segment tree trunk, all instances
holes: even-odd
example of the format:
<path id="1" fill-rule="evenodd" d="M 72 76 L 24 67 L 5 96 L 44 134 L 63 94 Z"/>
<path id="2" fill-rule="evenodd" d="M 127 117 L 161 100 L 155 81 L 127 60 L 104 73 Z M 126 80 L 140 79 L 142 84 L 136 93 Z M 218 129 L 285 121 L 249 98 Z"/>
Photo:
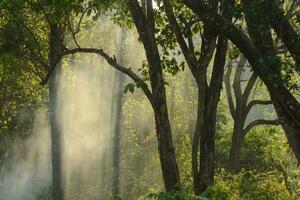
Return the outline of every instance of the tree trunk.
<path id="1" fill-rule="evenodd" d="M 152 98 L 148 100 L 150 101 L 154 112 L 158 144 L 158 147 L 163 177 L 166 191 L 171 191 L 173 190 L 178 191 L 181 187 L 180 179 L 179 174 L 174 148 L 171 132 L 171 130 L 167 108 L 165 89 L 161 62 L 158 47 L 155 41 L 154 29 L 155 25 L 153 9 L 152 5 L 152 1 L 147 0 L 147 4 L 146 13 L 144 13 L 142 8 L 137 0 L 128 0 L 127 3 L 133 19 L 141 40 L 144 46 L 145 52 L 149 67 L 149 77 L 151 85 L 152 91 Z"/>
<path id="2" fill-rule="evenodd" d="M 198 195 L 205 191 L 208 187 L 214 184 L 214 165 L 215 143 L 215 131 L 216 123 L 217 107 L 219 99 L 223 78 L 227 47 L 227 39 L 222 36 L 219 36 L 217 46 L 217 48 L 214 60 L 213 71 L 209 87 L 206 84 L 206 80 L 204 83 L 198 80 L 198 109 L 195 136 L 193 140 L 193 153 L 192 157 L 194 185 L 194 193 Z M 196 164 L 199 150 L 200 150 L 199 171 L 200 172 L 196 171 L 198 165 Z M 206 77 L 206 73 L 199 73 L 202 75 L 201 80 Z M 197 147 L 197 141 L 200 139 L 200 142 Z M 198 138 L 199 134 L 201 138 Z"/>
<path id="3" fill-rule="evenodd" d="M 271 84 L 266 84 L 268 88 L 270 96 L 279 119 L 280 120 L 287 137 L 290 146 L 293 150 L 299 163 L 300 161 L 300 105 L 290 92 L 284 87 L 280 71 L 281 65 L 277 58 L 275 49 L 273 43 L 271 31 L 267 24 L 266 19 L 263 18 L 263 16 L 255 15 L 246 12 L 246 17 L 247 25 L 251 39 L 252 39 L 262 55 L 264 59 L 264 62 L 268 62 L 273 73 L 271 78 L 269 77 Z M 253 2 L 249 0 L 245 0 L 246 4 L 257 10 L 257 12 L 264 11 L 264 8 L 256 4 L 252 4 Z"/>
<path id="4" fill-rule="evenodd" d="M 114 99 L 114 108 L 116 108 L 116 110 L 112 112 L 115 114 L 115 119 L 113 119 L 114 123 L 114 130 L 113 147 L 114 145 L 113 152 L 113 166 L 112 187 L 112 193 L 115 197 L 119 195 L 120 187 L 120 155 L 121 151 L 120 146 L 121 133 L 122 121 L 122 108 L 123 86 L 125 79 L 125 78 L 124 74 L 117 71 L 116 72 L 116 86 L 114 90 L 115 92 Z M 120 33 L 117 44 L 117 52 L 116 56 L 117 58 L 117 62 L 121 65 L 125 64 L 124 63 L 124 58 L 123 53 L 125 36 L 126 32 L 125 28 L 122 27 Z"/>
<path id="5" fill-rule="evenodd" d="M 243 129 L 243 128 L 245 121 L 242 116 L 236 116 L 238 117 L 234 119 L 234 127 L 232 136 L 232 140 L 230 148 L 229 156 L 228 171 L 234 173 L 238 172 L 239 170 L 239 162 L 242 144 L 244 138 Z"/>
<path id="6" fill-rule="evenodd" d="M 50 115 L 51 137 L 51 142 L 52 164 L 52 184 L 53 200 L 64 200 L 62 177 L 62 133 L 58 108 L 58 81 L 60 74 L 60 68 L 59 63 L 62 53 L 62 44 L 63 34 L 61 30 L 56 26 L 51 26 L 50 35 L 50 66 L 53 70 L 49 78 L 49 109 Z"/>
<path id="7" fill-rule="evenodd" d="M 165 185 L 166 191 L 179 190 L 181 186 L 180 181 L 178 169 L 176 160 L 175 153 L 170 130 L 170 126 L 167 121 L 169 120 L 165 116 L 164 112 L 155 112 L 155 119 L 157 135 L 158 142 L 158 146 L 160 157 L 161 166 L 163 174 L 163 177 Z"/>
<path id="8" fill-rule="evenodd" d="M 279 120 L 284 130 L 290 147 L 293 151 L 297 160 L 299 164 L 300 162 L 300 126 L 299 121 L 300 123 L 300 118 L 296 119 L 293 119 L 292 116 L 282 104 L 282 102 L 283 102 L 292 109 L 293 112 L 299 113 L 300 109 L 299 103 L 297 104 L 293 103 L 294 98 L 291 94 L 287 94 L 288 96 L 279 95 L 276 93 L 280 93 L 280 91 L 278 91 L 278 87 L 269 87 L 269 91 L 271 98 L 273 104 L 277 114 Z M 299 123 L 295 123 L 295 122 L 295 121 Z"/>
<path id="9" fill-rule="evenodd" d="M 216 115 L 213 111 L 210 116 L 211 120 L 206 120 L 207 124 L 203 124 L 205 128 L 201 134 L 200 143 L 200 160 L 199 181 L 199 186 L 196 186 L 195 194 L 199 195 L 200 194 L 205 191 L 208 187 L 213 185 L 214 183 L 214 165 L 215 143 L 215 129 Z"/>
<path id="10" fill-rule="evenodd" d="M 228 103 L 231 115 L 234 121 L 234 124 L 232 138 L 229 155 L 229 161 L 228 165 L 227 170 L 232 173 L 238 172 L 238 167 L 241 149 L 242 144 L 244 137 L 244 127 L 247 115 L 248 115 L 247 106 L 248 98 L 256 80 L 256 75 L 252 74 L 243 93 L 242 88 L 241 84 L 243 75 L 244 68 L 246 63 L 245 57 L 241 56 L 236 69 L 234 77 L 233 85 L 233 89 L 235 96 L 235 106 L 233 100 L 231 89 L 231 85 L 230 78 L 232 70 L 232 66 L 228 64 L 228 69 L 225 76 L 225 84 L 227 96 Z"/>

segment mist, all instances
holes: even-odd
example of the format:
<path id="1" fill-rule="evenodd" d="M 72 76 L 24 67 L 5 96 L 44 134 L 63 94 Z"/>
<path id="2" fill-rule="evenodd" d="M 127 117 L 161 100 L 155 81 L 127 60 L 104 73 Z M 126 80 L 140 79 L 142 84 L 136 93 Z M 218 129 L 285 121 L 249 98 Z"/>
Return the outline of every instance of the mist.
<path id="1" fill-rule="evenodd" d="M 58 74 L 57 84 L 59 89 L 57 108 L 62 135 L 62 167 L 64 195 L 66 200 L 77 199 L 105 199 L 112 194 L 113 158 L 114 139 L 117 109 L 120 105 L 122 109 L 129 109 L 130 115 L 123 113 L 123 118 L 130 119 L 133 113 L 139 113 L 145 111 L 143 115 L 134 114 L 134 118 L 125 123 L 125 127 L 133 127 L 140 136 L 139 144 L 145 135 L 155 136 L 153 116 L 150 105 L 141 92 L 137 90 L 134 94 L 124 94 L 125 85 L 130 82 L 125 78 L 121 84 L 120 88 L 116 88 L 121 74 L 109 65 L 100 56 L 91 54 L 76 54 L 64 58 L 59 69 L 54 72 Z M 6 157 L 0 173 L 0 194 L 2 200 L 34 200 L 47 199 L 51 194 L 51 168 L 50 133 L 47 105 L 36 111 L 34 125 L 27 138 L 14 141 L 9 153 Z M 80 43 L 86 46 L 95 46 L 95 38 L 88 34 L 95 31 L 99 39 L 97 45 L 104 46 L 107 51 L 117 56 L 127 66 L 141 66 L 144 58 L 142 51 L 141 45 L 136 39 L 136 33 L 130 31 L 122 41 L 120 37 L 122 29 L 109 22 L 104 25 L 105 28 L 85 32 L 90 37 L 81 36 Z M 140 190 L 140 195 L 144 192 L 139 185 L 131 186 L 129 181 L 139 179 L 147 189 L 148 182 L 143 179 L 150 179 L 142 176 L 145 169 L 150 171 L 159 166 L 158 160 L 154 163 L 146 162 L 147 158 L 142 165 L 137 165 L 133 170 L 141 173 L 127 175 L 128 168 L 120 166 L 120 191 L 124 196 L 128 195 L 128 186 L 135 190 Z M 125 158 L 124 154 L 128 155 L 130 148 L 134 148 L 134 142 L 130 142 L 132 128 L 125 128 L 121 121 L 121 129 L 122 135 L 120 147 L 122 152 L 121 160 Z M 156 176 L 151 177 L 150 183 L 157 183 L 157 176 L 161 179 L 161 175 L 158 171 Z M 123 95 L 123 100 L 119 106 L 115 99 L 117 95 Z M 156 145 L 150 145 L 151 151 L 156 151 Z M 136 106 L 135 102 L 140 102 L 140 107 Z M 141 154 L 141 159 L 146 159 L 145 155 Z M 125 46 L 121 52 L 120 46 Z M 151 140 L 147 144 L 156 142 Z M 156 188 L 161 188 L 161 184 Z"/>
<path id="2" fill-rule="evenodd" d="M 32 132 L 30 137 L 24 140 L 16 139 L 13 146 L 7 151 L 5 160 L 0 172 L 0 197 L 4 200 L 28 200 L 41 199 L 43 195 L 47 195 L 51 181 L 50 148 L 50 135 L 46 109 L 40 109 L 35 113 L 35 117 Z"/>

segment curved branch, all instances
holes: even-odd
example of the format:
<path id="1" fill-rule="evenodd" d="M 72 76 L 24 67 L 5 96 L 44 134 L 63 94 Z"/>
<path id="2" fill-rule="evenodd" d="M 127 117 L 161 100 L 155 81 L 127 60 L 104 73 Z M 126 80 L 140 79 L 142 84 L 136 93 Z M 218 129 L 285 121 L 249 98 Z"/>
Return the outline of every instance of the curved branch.
<path id="1" fill-rule="evenodd" d="M 228 104 L 230 112 L 232 117 L 235 118 L 235 110 L 236 112 L 235 107 L 233 101 L 232 93 L 231 88 L 230 78 L 232 70 L 232 68 L 231 63 L 227 65 L 227 69 L 224 77 L 225 89 L 226 91 Z"/>
<path id="2" fill-rule="evenodd" d="M 110 56 L 105 52 L 101 49 L 93 48 L 75 48 L 71 50 L 66 50 L 63 55 L 67 55 L 79 53 L 94 53 L 99 55 L 105 59 L 112 67 L 122 72 L 128 76 L 138 84 L 144 83 L 143 79 L 141 78 L 129 68 L 122 66 L 118 63 L 117 62 L 115 58 Z M 152 94 L 147 85 L 145 84 L 143 85 L 146 87 L 141 87 L 141 88 L 151 103 L 152 103 Z"/>
<path id="3" fill-rule="evenodd" d="M 268 105 L 272 104 L 272 101 L 268 100 L 253 100 L 249 102 L 246 108 L 246 113 L 250 113 L 248 112 L 256 105 Z"/>
<path id="4" fill-rule="evenodd" d="M 241 103 L 243 99 L 241 87 L 241 77 L 243 72 L 244 66 L 246 62 L 245 58 L 244 58 L 241 56 L 236 69 L 234 77 L 233 85 L 233 89 L 235 96 L 236 100 L 236 104 L 237 104 Z"/>
<path id="5" fill-rule="evenodd" d="M 276 126 L 280 124 L 280 121 L 278 119 L 272 120 L 259 119 L 254 121 L 253 121 L 247 125 L 245 129 L 243 131 L 244 136 L 253 128 L 256 126 L 263 125 L 276 125 Z"/>

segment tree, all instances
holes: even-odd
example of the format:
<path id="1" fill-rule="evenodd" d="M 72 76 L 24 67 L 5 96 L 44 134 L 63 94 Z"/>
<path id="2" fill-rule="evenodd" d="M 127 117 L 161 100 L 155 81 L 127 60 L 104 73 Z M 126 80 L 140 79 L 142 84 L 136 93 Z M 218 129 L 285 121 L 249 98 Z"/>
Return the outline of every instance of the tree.
<path id="1" fill-rule="evenodd" d="M 194 191 L 197 195 L 206 190 L 208 186 L 212 185 L 214 181 L 214 146 L 217 106 L 219 99 L 222 84 L 227 48 L 227 39 L 221 35 L 215 34 L 210 24 L 204 22 L 203 29 L 203 33 L 200 56 L 198 59 L 197 52 L 194 48 L 192 29 L 194 21 L 193 23 L 194 18 L 184 20 L 191 22 L 184 24 L 186 30 L 182 30 L 180 28 L 173 10 L 172 5 L 169 1 L 163 1 L 164 3 L 165 10 L 169 23 L 184 56 L 187 64 L 197 84 L 198 90 L 198 104 L 197 119 L 195 131 L 193 138 L 192 153 L 192 169 L 194 184 Z M 208 77 L 208 67 L 216 47 L 216 50 L 211 78 L 210 82 L 207 81 Z M 227 5 L 223 4 L 222 7 L 222 16 L 229 20 L 232 18 L 228 14 Z M 215 13 L 218 7 L 216 3 L 210 3 L 209 8 L 210 12 Z M 184 34 L 184 31 L 188 33 Z"/>
<path id="2" fill-rule="evenodd" d="M 241 148 L 244 138 L 249 131 L 254 127 L 260 125 L 264 125 L 268 124 L 273 125 L 279 125 L 278 120 L 274 120 L 256 119 L 250 123 L 246 124 L 246 119 L 249 114 L 250 110 L 256 105 L 268 105 L 273 103 L 271 101 L 250 99 L 250 95 L 257 80 L 257 75 L 253 72 L 248 80 L 243 80 L 243 73 L 246 69 L 246 61 L 242 54 L 237 64 L 236 69 L 234 75 L 234 80 L 232 85 L 230 79 L 232 72 L 232 60 L 227 66 L 227 70 L 225 75 L 224 80 L 227 96 L 228 103 L 231 115 L 234 121 L 231 146 L 230 148 L 229 157 L 228 170 L 231 172 L 238 172 L 238 166 Z M 234 96 L 233 98 L 231 86 L 233 87 Z M 242 86 L 242 82 L 245 82 L 245 87 Z"/>
<path id="3" fill-rule="evenodd" d="M 160 154 L 160 158 L 164 181 L 165 183 L 165 187 L 167 191 L 173 190 L 177 190 L 181 187 L 180 182 L 179 173 L 175 155 L 173 142 L 172 140 L 171 131 L 167 109 L 166 98 L 163 75 L 162 70 L 162 66 L 159 53 L 157 44 L 155 41 L 155 22 L 152 1 L 148 0 L 145 10 L 146 10 L 146 13 L 143 12 L 143 9 L 136 0 L 128 0 L 127 4 L 141 40 L 144 46 L 147 59 L 149 66 L 149 77 L 151 85 L 153 98 L 150 101 L 153 107 L 155 118 L 158 142 L 158 146 Z"/>
<path id="4" fill-rule="evenodd" d="M 115 95 L 115 104 L 112 105 L 116 108 L 112 110 L 116 113 L 116 119 L 114 119 L 115 123 L 114 132 L 114 138 L 113 146 L 114 144 L 113 153 L 113 168 L 112 193 L 114 196 L 118 196 L 119 194 L 120 180 L 119 182 L 120 176 L 120 153 L 121 153 L 120 149 L 120 145 L 122 122 L 122 100 L 123 95 L 125 78 L 124 74 L 117 71 L 116 74 L 116 82 L 114 91 Z M 117 62 L 121 64 L 122 66 L 124 63 L 124 41 L 126 37 L 126 31 L 125 27 L 121 27 L 121 29 L 117 40 L 116 45 L 118 49 L 117 54 Z"/>
<path id="5" fill-rule="evenodd" d="M 299 123 L 300 117 L 300 104 L 287 88 L 277 75 L 279 74 L 272 70 L 273 66 L 261 55 L 258 47 L 248 38 L 246 34 L 239 30 L 234 24 L 230 23 L 220 16 L 216 15 L 213 16 L 208 12 L 209 10 L 206 5 L 201 2 L 198 2 L 190 0 L 181 0 L 184 4 L 196 13 L 201 20 L 207 20 L 207 17 L 210 17 L 210 21 L 213 23 L 216 31 L 223 34 L 231 40 L 233 44 L 237 46 L 247 59 L 251 65 L 253 70 L 262 80 L 267 87 L 274 106 L 279 119 L 285 131 L 289 144 L 299 162 L 300 157 L 300 153 L 299 149 L 300 145 Z"/>
<path id="6" fill-rule="evenodd" d="M 94 53 L 99 55 L 105 59 L 113 67 L 129 76 L 135 82 L 137 87 L 141 88 L 151 104 L 154 112 L 158 144 L 158 148 L 165 187 L 167 191 L 177 190 L 181 187 L 180 180 L 171 132 L 167 109 L 165 89 L 165 84 L 162 71 L 162 67 L 157 44 L 155 40 L 155 31 L 154 29 L 155 25 L 152 1 L 147 1 L 146 9 L 141 7 L 138 1 L 134 0 L 130 0 L 126 1 L 130 14 L 137 29 L 140 39 L 143 44 L 145 51 L 148 64 L 149 76 L 151 87 L 151 92 L 148 87 L 148 86 L 142 78 L 141 78 L 129 68 L 127 68 L 119 64 L 114 57 L 109 56 L 106 52 L 101 49 L 93 48 L 83 48 L 78 45 L 78 48 L 71 49 L 64 52 L 65 55 L 77 53 Z M 129 85 L 129 90 L 133 91 L 134 85 Z M 147 13 L 144 13 L 145 9 Z"/>
<path id="7" fill-rule="evenodd" d="M 36 69 L 43 77 L 41 82 L 43 85 L 48 83 L 49 95 L 49 110 L 51 133 L 52 170 L 52 188 L 53 198 L 56 200 L 64 200 L 62 178 L 62 160 L 61 156 L 62 152 L 62 147 L 60 121 L 60 116 L 58 115 L 57 108 L 58 86 L 57 82 L 59 78 L 60 64 L 66 48 L 64 45 L 64 36 L 73 25 L 71 18 L 73 17 L 80 16 L 79 24 L 75 27 L 79 27 L 83 16 L 87 14 L 87 10 L 91 10 L 92 6 L 88 4 L 83 4 L 83 1 L 67 1 L 41 1 L 37 2 L 19 1 L 5 1 L 1 2 L 1 9 L 7 12 L 15 22 L 20 30 L 24 30 L 20 33 L 20 37 L 26 41 L 24 51 L 24 57 L 28 60 L 32 62 Z M 78 32 L 79 28 L 74 31 Z"/>

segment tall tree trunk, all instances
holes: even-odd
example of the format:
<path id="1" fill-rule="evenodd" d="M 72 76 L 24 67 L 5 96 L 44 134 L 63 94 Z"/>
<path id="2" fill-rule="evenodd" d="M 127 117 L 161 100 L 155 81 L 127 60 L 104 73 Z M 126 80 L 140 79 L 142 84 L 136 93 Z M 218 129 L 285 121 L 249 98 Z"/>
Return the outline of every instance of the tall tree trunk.
<path id="1" fill-rule="evenodd" d="M 120 146 L 121 135 L 122 119 L 122 108 L 123 90 L 124 86 L 125 76 L 124 74 L 117 71 L 116 72 L 116 85 L 114 89 L 115 93 L 114 97 L 114 108 L 117 110 L 114 110 L 113 115 L 115 116 L 113 120 L 114 122 L 114 127 L 113 150 L 113 167 L 112 188 L 112 193 L 114 196 L 118 196 L 120 191 L 120 155 L 121 151 Z M 119 34 L 120 34 L 116 44 L 117 46 L 117 55 L 116 53 L 117 62 L 121 65 L 125 64 L 124 63 L 124 41 L 126 37 L 126 31 L 124 27 L 122 27 Z"/>
<path id="2" fill-rule="evenodd" d="M 49 86 L 49 109 L 50 115 L 51 137 L 52 173 L 52 191 L 54 200 L 64 200 L 62 177 L 62 133 L 58 108 L 58 81 L 60 74 L 60 67 L 59 61 L 60 61 L 63 49 L 62 50 L 63 31 L 58 27 L 52 24 L 50 32 L 50 66 L 53 70 L 49 78 L 48 84 Z"/>
<path id="3" fill-rule="evenodd" d="M 213 69 L 212 75 L 209 87 L 207 89 L 205 100 L 205 106 L 204 115 L 205 117 L 202 131 L 200 141 L 200 180 L 199 191 L 202 192 L 206 190 L 210 186 L 214 184 L 214 171 L 215 139 L 215 134 L 217 111 L 217 107 L 219 99 L 222 86 L 226 56 L 228 41 L 224 36 L 220 35 L 218 38 L 218 41 L 214 60 Z"/>
<path id="4" fill-rule="evenodd" d="M 233 89 L 235 96 L 235 105 L 234 107 L 233 99 L 231 91 L 231 87 L 230 76 L 231 76 L 232 66 L 228 65 L 228 69 L 225 78 L 225 84 L 228 102 L 231 114 L 234 121 L 234 125 L 233 129 L 231 146 L 230 147 L 229 156 L 228 171 L 233 173 L 238 171 L 238 166 L 241 150 L 242 143 L 244 138 L 244 127 L 247 115 L 248 114 L 246 110 L 249 95 L 254 85 L 256 78 L 252 79 L 252 75 L 247 85 L 246 89 L 244 93 L 242 91 L 241 80 L 242 82 L 242 76 L 246 62 L 245 58 L 242 55 L 238 63 L 237 68 L 235 72 L 233 84 Z"/>
<path id="5" fill-rule="evenodd" d="M 155 25 L 153 9 L 151 0 L 147 0 L 146 13 L 144 13 L 142 8 L 137 0 L 128 0 L 127 3 L 135 24 L 141 40 L 144 46 L 145 51 L 147 60 L 149 65 L 149 75 L 152 91 L 152 98 L 148 100 L 150 100 L 154 113 L 156 130 L 157 134 L 158 146 L 162 172 L 166 191 L 179 190 L 181 186 L 178 168 L 176 160 L 169 119 L 167 108 L 165 88 L 161 62 L 157 44 L 156 44 L 154 35 L 155 31 L 154 29 Z"/>

